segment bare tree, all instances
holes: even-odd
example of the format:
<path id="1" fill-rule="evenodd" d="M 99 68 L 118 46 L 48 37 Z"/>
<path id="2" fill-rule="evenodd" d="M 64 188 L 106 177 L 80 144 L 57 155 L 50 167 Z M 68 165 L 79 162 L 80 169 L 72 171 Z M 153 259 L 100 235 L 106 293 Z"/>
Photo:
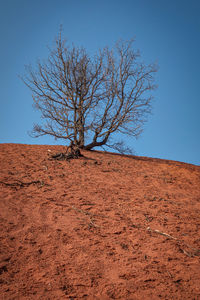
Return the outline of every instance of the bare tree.
<path id="1" fill-rule="evenodd" d="M 142 127 L 147 115 L 150 111 L 152 99 L 151 91 L 155 89 L 154 79 L 154 75 L 157 70 L 156 65 L 144 65 L 140 60 L 140 53 L 132 49 L 133 41 L 123 42 L 117 42 L 113 49 L 105 48 L 99 51 L 94 57 L 90 57 L 84 48 L 66 46 L 66 41 L 62 39 L 61 31 L 55 42 L 55 47 L 51 49 L 48 59 L 44 62 L 38 61 L 35 69 L 30 66 L 26 66 L 26 76 L 22 77 L 25 84 L 31 89 L 33 97 L 34 105 L 41 113 L 43 121 L 41 125 L 34 125 L 32 133 L 35 137 L 46 135 L 50 135 L 56 138 L 63 139 L 72 142 L 80 148 L 91 150 L 94 147 L 106 145 L 114 148 L 122 149 L 122 144 L 118 141 L 110 145 L 111 139 L 115 132 L 136 137 L 141 133 Z"/>

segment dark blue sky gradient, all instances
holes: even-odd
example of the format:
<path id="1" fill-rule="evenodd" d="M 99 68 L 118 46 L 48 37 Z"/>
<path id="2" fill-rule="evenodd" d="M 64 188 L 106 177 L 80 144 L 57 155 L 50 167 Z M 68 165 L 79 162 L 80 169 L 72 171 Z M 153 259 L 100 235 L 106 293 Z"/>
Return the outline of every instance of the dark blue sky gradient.
<path id="1" fill-rule="evenodd" d="M 39 113 L 32 108 L 32 102 L 31 93 L 17 76 L 24 74 L 24 65 L 31 63 L 33 67 L 37 58 L 45 59 L 48 55 L 47 45 L 51 46 L 58 32 L 60 24 L 63 24 L 64 35 L 70 43 L 84 46 L 91 54 L 105 45 L 112 46 L 116 40 L 121 38 L 125 39 L 135 38 L 134 48 L 140 49 L 144 63 L 158 62 L 159 70 L 156 77 L 158 88 L 154 95 L 153 114 L 149 116 L 148 122 L 144 125 L 144 132 L 138 140 L 132 139 L 128 141 L 138 155 L 177 160 L 196 164 L 200 164 L 200 98 L 199 94 L 200 82 L 200 0 L 150 0 L 53 0 L 11 0 L 4 1 L 0 0 L 0 34 L 1 38 L 0 51 L 0 82 L 1 90 L 0 129 L 0 143 L 50 144 L 63 143 L 59 141 L 55 142 L 53 138 L 47 137 L 33 139 L 26 133 L 31 129 L 34 122 L 38 122 L 40 118 Z"/>

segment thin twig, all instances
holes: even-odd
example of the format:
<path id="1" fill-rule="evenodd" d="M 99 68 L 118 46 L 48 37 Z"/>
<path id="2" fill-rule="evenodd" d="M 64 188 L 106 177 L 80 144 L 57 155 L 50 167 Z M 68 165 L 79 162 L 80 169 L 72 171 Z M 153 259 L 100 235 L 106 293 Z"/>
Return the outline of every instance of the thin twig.
<path id="1" fill-rule="evenodd" d="M 91 226 L 98 228 L 100 227 L 94 223 L 92 218 L 92 214 L 88 212 L 81 209 L 79 209 L 74 206 L 72 206 L 72 210 L 73 208 L 74 210 L 83 214 L 89 216 L 90 222 L 89 226 L 93 225 Z"/>

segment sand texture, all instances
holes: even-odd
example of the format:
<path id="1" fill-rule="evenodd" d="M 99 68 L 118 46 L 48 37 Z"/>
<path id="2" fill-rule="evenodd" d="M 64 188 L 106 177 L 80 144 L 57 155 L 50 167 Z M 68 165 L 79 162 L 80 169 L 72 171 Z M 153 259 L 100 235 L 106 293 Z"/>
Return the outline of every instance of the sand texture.
<path id="1" fill-rule="evenodd" d="M 60 299 L 124 299 L 177 299 L 200 299 L 200 167 L 184 163 L 133 156 L 132 157 L 93 151 L 82 151 L 83 157 L 68 161 L 58 161 L 49 159 L 53 153 L 64 151 L 64 146 L 1 144 L 0 149 L 0 281 L 0 299 L 39 299 L 43 300 Z"/>

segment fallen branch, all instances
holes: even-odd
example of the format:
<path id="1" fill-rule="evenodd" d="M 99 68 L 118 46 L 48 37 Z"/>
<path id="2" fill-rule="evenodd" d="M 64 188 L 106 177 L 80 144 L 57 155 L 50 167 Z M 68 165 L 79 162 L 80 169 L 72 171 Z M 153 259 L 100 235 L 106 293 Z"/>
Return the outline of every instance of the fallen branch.
<path id="1" fill-rule="evenodd" d="M 158 230 L 153 230 L 149 227 L 147 227 L 147 229 L 148 231 L 157 233 L 171 239 L 177 240 L 178 239 L 166 233 L 164 233 Z"/>
<path id="2" fill-rule="evenodd" d="M 154 232 L 158 234 L 162 235 L 166 237 L 177 241 L 178 245 L 180 251 L 189 257 L 198 256 L 200 256 L 200 249 L 197 249 L 190 246 L 184 242 L 166 233 L 162 232 L 158 230 L 153 230 L 149 227 L 147 227 L 147 230 L 150 232 Z M 182 248 L 186 248 L 186 247 L 191 249 L 191 251 L 189 252 Z M 182 243 L 182 247 L 181 245 Z"/>

